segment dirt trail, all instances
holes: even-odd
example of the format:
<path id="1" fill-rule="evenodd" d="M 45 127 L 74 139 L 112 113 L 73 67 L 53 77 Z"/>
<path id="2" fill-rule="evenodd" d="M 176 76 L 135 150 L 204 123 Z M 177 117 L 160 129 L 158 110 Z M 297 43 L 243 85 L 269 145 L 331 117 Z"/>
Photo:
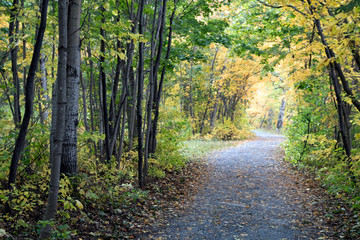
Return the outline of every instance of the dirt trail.
<path id="1" fill-rule="evenodd" d="M 186 203 L 185 211 L 173 214 L 166 219 L 167 224 L 154 226 L 152 233 L 145 238 L 156 239 L 244 239 L 248 240 L 321 239 L 328 239 L 320 218 L 307 205 L 309 201 L 308 189 L 304 189 L 287 165 L 275 156 L 276 151 L 283 140 L 283 136 L 255 131 L 257 138 L 251 141 L 245 142 L 235 147 L 219 152 L 209 160 L 212 166 L 208 180 L 195 196 Z"/>

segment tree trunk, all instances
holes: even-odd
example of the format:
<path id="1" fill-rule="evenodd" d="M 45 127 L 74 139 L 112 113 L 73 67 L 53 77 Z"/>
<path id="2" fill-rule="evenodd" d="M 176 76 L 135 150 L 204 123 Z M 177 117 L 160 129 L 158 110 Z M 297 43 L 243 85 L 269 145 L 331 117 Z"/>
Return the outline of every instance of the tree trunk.
<path id="1" fill-rule="evenodd" d="M 166 65 L 166 61 L 169 59 L 170 55 L 172 39 L 173 24 L 176 10 L 177 6 L 177 0 L 174 0 L 174 9 L 170 18 L 169 26 L 168 41 L 167 50 L 165 58 L 165 64 L 162 68 L 160 80 L 158 89 L 155 96 L 154 103 L 155 113 L 150 135 L 151 136 L 149 145 L 150 145 L 149 153 L 155 153 L 157 141 L 156 140 L 158 124 L 159 117 L 159 113 L 160 101 L 165 77 Z M 164 22 L 165 20 L 165 14 L 164 16 Z"/>
<path id="2" fill-rule="evenodd" d="M 41 15 L 39 29 L 36 39 L 32 59 L 30 66 L 29 71 L 27 78 L 27 82 L 25 90 L 25 112 L 18 136 L 16 140 L 15 146 L 12 157 L 9 176 L 8 183 L 8 188 L 12 189 L 11 185 L 15 183 L 18 165 L 20 155 L 24 148 L 25 143 L 25 139 L 28 127 L 32 114 L 33 110 L 34 92 L 34 84 L 35 74 L 37 69 L 41 51 L 44 34 L 46 27 L 47 14 L 48 0 L 43 0 L 41 6 Z"/>
<path id="3" fill-rule="evenodd" d="M 130 42 L 127 47 L 127 59 L 126 76 L 128 80 L 129 84 L 129 103 L 127 107 L 128 109 L 128 114 L 129 141 L 129 146 L 128 150 L 131 150 L 133 146 L 133 139 L 138 130 L 135 129 L 136 123 L 135 125 L 136 119 L 136 108 L 137 90 L 138 92 L 137 85 L 138 85 L 134 75 L 134 70 L 132 66 L 132 63 L 134 50 L 135 44 L 134 46 L 134 42 L 131 38 Z M 133 9 L 133 5 L 131 5 L 131 18 L 132 20 L 137 19 L 139 18 L 140 8 L 138 8 L 137 14 L 134 18 L 132 13 Z M 135 21 L 135 23 L 132 29 L 132 33 L 136 33 L 136 32 L 138 21 Z"/>
<path id="4" fill-rule="evenodd" d="M 80 27 L 81 5 L 81 0 L 69 0 L 68 11 L 67 33 L 68 43 L 66 80 L 67 98 L 67 106 L 66 115 L 65 132 L 63 146 L 63 152 L 61 162 L 61 173 L 72 175 L 77 173 L 77 137 L 78 115 L 78 108 L 80 76 Z"/>
<path id="5" fill-rule="evenodd" d="M 325 48 L 325 52 L 328 59 L 333 59 L 331 64 L 341 81 L 343 89 L 347 95 L 351 100 L 353 104 L 357 109 L 359 112 L 360 110 L 360 101 L 357 99 L 348 83 L 342 70 L 341 66 L 336 60 L 336 56 L 333 50 L 328 44 L 325 37 L 320 21 L 315 15 L 314 17 L 315 11 L 315 7 L 311 6 L 311 2 L 308 0 L 308 2 L 311 7 L 310 6 L 310 11 L 312 14 L 314 23 L 317 29 L 317 31 L 321 39 L 321 41 Z"/>
<path id="6" fill-rule="evenodd" d="M 329 64 L 330 73 L 330 77 L 333 83 L 334 88 L 336 97 L 338 113 L 339 125 L 345 151 L 349 159 L 347 162 L 350 170 L 352 164 L 350 158 L 351 154 L 350 137 L 348 133 L 347 125 L 345 117 L 345 110 L 344 103 L 342 99 L 341 92 L 342 92 L 340 83 L 338 77 L 336 76 L 336 72 L 340 78 L 340 79 L 343 84 L 344 89 L 348 88 L 347 83 L 339 64 L 336 62 L 334 53 L 328 44 L 323 33 L 323 30 L 321 26 L 320 20 L 314 16 L 313 17 L 314 23 L 317 29 L 317 31 L 321 39 L 321 41 L 325 48 L 326 57 L 330 59 L 334 57 L 334 61 Z M 345 91 L 350 97 L 353 103 L 359 110 L 360 108 L 357 103 L 356 99 L 351 97 L 352 92 L 349 92 Z M 314 8 L 310 7 L 311 14 L 314 14 Z M 311 7 L 310 1 L 308 2 Z"/>
<path id="7" fill-rule="evenodd" d="M 48 104 L 50 100 L 48 95 L 47 92 L 47 80 L 46 63 L 46 59 L 44 54 L 42 52 L 40 60 L 40 70 L 42 75 L 41 76 L 41 90 L 42 94 L 41 95 L 42 99 L 38 99 L 41 103 L 43 98 L 45 100 L 47 104 L 43 105 L 46 106 L 43 108 L 45 108 L 41 116 L 41 122 L 44 123 L 48 118 L 49 113 L 48 112 L 47 107 L 48 109 Z"/>
<path id="8" fill-rule="evenodd" d="M 53 109 L 51 131 L 51 156 L 50 154 L 51 176 L 49 186 L 49 191 L 47 205 L 43 220 L 46 221 L 50 221 L 55 217 L 57 206 L 60 174 L 60 170 L 62 151 L 62 145 L 63 143 L 66 113 L 66 78 L 67 56 L 67 0 L 59 0 L 58 7 L 59 11 L 59 39 L 58 62 L 58 67 L 57 78 L 55 86 L 56 98 L 53 102 Z M 48 239 L 51 235 L 51 226 L 48 224 L 42 228 L 40 234 L 39 239 Z"/>
<path id="9" fill-rule="evenodd" d="M 84 123 L 85 129 L 88 133 L 90 130 L 90 128 L 88 124 L 87 115 L 87 111 L 86 94 L 86 87 L 84 81 L 82 72 L 80 72 L 80 82 L 82 90 L 82 97 L 83 107 Z"/>
<path id="10" fill-rule="evenodd" d="M 277 122 L 277 126 L 276 127 L 279 132 L 283 126 L 283 122 L 285 114 L 286 101 L 284 97 L 281 102 L 278 118 Z"/>
<path id="11" fill-rule="evenodd" d="M 212 92 L 212 88 L 214 76 L 214 67 L 217 55 L 217 54 L 219 50 L 220 49 L 216 48 L 214 56 L 212 63 L 211 70 L 210 83 L 209 90 L 209 94 L 207 102 L 203 116 L 201 121 L 199 133 L 202 134 L 203 130 L 205 126 L 205 122 L 207 115 L 208 109 L 211 103 L 213 96 Z"/>
<path id="12" fill-rule="evenodd" d="M 100 44 L 100 57 L 99 61 L 100 69 L 99 75 L 101 87 L 102 111 L 102 118 L 103 126 L 105 134 L 105 146 L 106 162 L 110 164 L 110 135 L 109 122 L 107 106 L 107 95 L 106 76 L 104 68 L 105 60 L 105 31 L 103 27 L 105 23 L 105 19 L 104 12 L 105 14 L 105 9 L 103 6 L 101 10 L 102 12 L 102 23 L 100 27 L 100 34 L 102 37 Z"/>
<path id="13" fill-rule="evenodd" d="M 117 156 L 117 168 L 119 171 L 120 167 L 122 154 L 123 150 L 124 134 L 125 130 L 126 116 L 126 109 L 127 108 L 123 107 L 123 120 L 120 135 L 120 141 Z M 127 103 L 127 99 L 125 97 L 125 101 L 124 105 L 125 107 Z"/>
<path id="14" fill-rule="evenodd" d="M 138 81 L 137 108 L 137 114 L 138 148 L 138 179 L 139 185 L 141 188 L 145 185 L 143 173 L 143 144 L 142 121 L 142 103 L 143 95 L 144 73 L 144 44 L 141 40 L 139 43 L 139 54 L 138 69 L 138 73 L 137 75 Z M 139 16 L 139 34 L 143 34 L 143 15 L 144 7 L 145 3 L 144 0 L 140 0 L 139 9 L 140 7 Z"/>
<path id="15" fill-rule="evenodd" d="M 9 43 L 11 50 L 10 49 L 11 57 L 11 69 L 13 78 L 14 92 L 13 109 L 14 107 L 14 122 L 17 127 L 19 127 L 21 122 L 20 102 L 19 97 L 20 99 L 20 86 L 18 74 L 17 59 L 18 50 L 19 48 L 17 44 L 17 37 L 16 35 L 18 31 L 19 26 L 19 22 L 17 19 L 18 12 L 19 6 L 19 1 L 17 0 L 13 0 L 13 4 L 12 5 L 10 14 L 9 33 Z"/>
<path id="16" fill-rule="evenodd" d="M 155 102 L 154 98 L 157 93 L 157 85 L 158 71 L 160 63 L 162 53 L 163 43 L 163 35 L 165 22 L 166 10 L 166 6 L 167 0 L 162 0 L 163 4 L 159 14 L 159 18 L 161 18 L 159 22 L 159 30 L 155 31 L 156 16 L 156 11 L 154 11 L 153 28 L 152 32 L 151 47 L 151 66 L 149 78 L 149 97 L 147 107 L 147 129 L 145 137 L 145 144 L 144 167 L 144 177 L 146 181 L 148 171 L 148 160 L 151 149 L 152 142 L 153 140 L 152 135 L 154 134 L 153 130 L 152 119 L 152 115 Z M 156 43 L 154 39 L 155 37 L 155 32 L 160 36 L 159 37 L 159 41 L 157 51 L 157 55 L 155 61 L 152 60 L 155 55 L 156 47 Z"/>

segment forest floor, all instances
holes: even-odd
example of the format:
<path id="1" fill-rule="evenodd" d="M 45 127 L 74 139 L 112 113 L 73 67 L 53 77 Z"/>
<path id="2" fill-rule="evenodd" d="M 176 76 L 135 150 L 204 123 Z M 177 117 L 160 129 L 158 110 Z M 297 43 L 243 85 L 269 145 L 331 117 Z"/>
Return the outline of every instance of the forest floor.
<path id="1" fill-rule="evenodd" d="M 156 218 L 153 225 L 144 232 L 137 234 L 136 238 L 141 239 L 235 239 L 259 240 L 264 239 L 270 240 L 275 239 L 339 239 L 339 235 L 336 236 L 336 224 L 327 217 L 327 213 L 332 207 L 332 200 L 328 198 L 325 190 L 321 188 L 313 176 L 300 172 L 284 161 L 280 146 L 284 139 L 279 135 L 255 131 L 257 136 L 255 139 L 241 142 L 237 146 L 216 152 L 211 154 L 198 181 L 195 181 L 191 187 L 191 193 L 182 201 L 177 201 L 166 208 Z"/>

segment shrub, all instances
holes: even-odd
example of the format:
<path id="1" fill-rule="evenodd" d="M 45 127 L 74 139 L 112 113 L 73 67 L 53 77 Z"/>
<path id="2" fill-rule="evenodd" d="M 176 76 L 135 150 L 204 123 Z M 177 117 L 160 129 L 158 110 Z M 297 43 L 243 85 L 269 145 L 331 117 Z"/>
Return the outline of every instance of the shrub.
<path id="1" fill-rule="evenodd" d="M 253 135 L 252 134 L 249 129 L 239 129 L 231 122 L 226 122 L 223 124 L 221 124 L 215 127 L 213 131 L 210 135 L 211 140 L 212 139 L 223 140 L 227 141 L 230 140 L 241 140 L 249 138 Z"/>

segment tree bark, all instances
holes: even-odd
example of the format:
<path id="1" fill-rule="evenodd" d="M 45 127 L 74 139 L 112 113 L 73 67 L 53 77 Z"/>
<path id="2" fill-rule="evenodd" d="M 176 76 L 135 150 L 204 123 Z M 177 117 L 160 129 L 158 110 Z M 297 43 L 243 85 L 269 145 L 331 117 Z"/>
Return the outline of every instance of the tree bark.
<path id="1" fill-rule="evenodd" d="M 19 127 L 21 123 L 20 100 L 19 101 L 20 95 L 20 84 L 18 75 L 17 58 L 18 50 L 19 48 L 16 42 L 17 42 L 17 37 L 16 35 L 18 31 L 19 26 L 19 22 L 17 19 L 19 8 L 19 1 L 17 0 L 13 0 L 13 2 L 10 13 L 9 34 L 9 43 L 11 50 L 10 49 L 11 63 L 11 69 L 13 78 L 14 92 L 13 108 L 14 110 L 14 122 L 17 128 L 18 127 Z"/>
<path id="2" fill-rule="evenodd" d="M 90 130 L 90 128 L 88 124 L 87 115 L 87 111 L 86 94 L 86 88 L 83 77 L 82 72 L 80 72 L 80 82 L 82 90 L 82 97 L 83 107 L 84 123 L 85 129 L 88 133 Z"/>
<path id="3" fill-rule="evenodd" d="M 132 66 L 134 50 L 135 46 L 132 38 L 129 43 L 127 45 L 127 55 L 126 76 L 127 80 L 128 78 L 129 87 L 128 92 L 129 90 L 129 99 L 127 107 L 128 114 L 128 118 L 129 140 L 129 145 L 128 150 L 131 150 L 133 146 L 133 140 L 136 130 L 135 132 L 136 112 L 136 107 L 137 83 L 134 76 L 134 71 Z M 138 21 L 135 21 L 135 17 L 138 20 L 140 9 L 139 7 L 137 11 L 136 17 L 133 16 L 133 1 L 131 5 L 130 15 L 130 19 L 135 22 L 135 23 L 132 28 L 132 33 L 136 33 L 136 32 Z"/>
<path id="4" fill-rule="evenodd" d="M 57 206 L 59 188 L 60 170 L 62 151 L 62 145 L 63 143 L 66 113 L 66 76 L 67 54 L 67 0 L 59 0 L 58 6 L 59 16 L 59 39 L 58 62 L 58 66 L 57 79 L 55 85 L 56 99 L 52 102 L 54 103 L 53 108 L 51 132 L 51 156 L 50 154 L 51 175 L 49 185 L 49 191 L 47 205 L 43 220 L 46 221 L 50 221 L 55 217 Z M 51 228 L 49 224 L 46 224 L 41 230 L 39 239 L 48 239 L 51 235 Z"/>
<path id="5" fill-rule="evenodd" d="M 319 19 L 316 17 L 314 15 L 315 10 L 310 1 L 308 1 L 308 2 L 311 7 L 310 6 L 310 11 L 312 14 L 314 23 L 317 29 L 317 31 L 321 39 L 321 41 L 325 48 L 325 52 L 328 59 L 332 59 L 332 66 L 335 70 L 342 84 L 343 89 L 348 96 L 351 100 L 353 104 L 357 109 L 359 112 L 360 110 L 360 101 L 357 99 L 348 83 L 342 70 L 341 66 L 336 60 L 336 56 L 332 48 L 328 45 Z"/>
<path id="6" fill-rule="evenodd" d="M 39 99 L 41 103 L 43 98 L 44 99 L 45 99 L 47 104 L 45 104 L 43 113 L 41 115 L 41 122 L 44 123 L 48 118 L 49 113 L 48 112 L 47 107 L 48 109 L 48 104 L 50 100 L 48 95 L 47 92 L 47 81 L 46 62 L 46 58 L 44 54 L 42 52 L 40 60 L 40 70 L 42 74 L 41 77 L 41 90 L 42 94 L 41 95 L 42 99 Z"/>
<path id="7" fill-rule="evenodd" d="M 137 75 L 138 81 L 137 108 L 137 114 L 138 148 L 138 179 L 139 185 L 141 188 L 145 185 L 143 173 L 143 144 L 142 121 L 142 103 L 143 95 L 144 73 L 144 44 L 141 40 L 139 43 L 139 54 L 138 69 L 138 73 Z M 144 0 L 140 0 L 139 9 L 140 7 L 139 16 L 139 34 L 143 34 L 143 18 L 144 6 L 145 4 Z"/>
<path id="8" fill-rule="evenodd" d="M 158 89 L 155 96 L 154 100 L 154 104 L 155 112 L 150 135 L 149 152 L 150 153 L 155 153 L 157 141 L 156 142 L 158 124 L 159 114 L 160 101 L 165 77 L 166 66 L 166 62 L 169 58 L 170 57 L 172 38 L 173 26 L 175 14 L 177 7 L 177 0 L 174 0 L 174 9 L 170 18 L 169 26 L 168 41 L 167 49 L 166 53 L 164 66 L 162 67 L 160 80 Z M 165 26 L 165 13 L 164 15 L 163 23 Z"/>
<path id="9" fill-rule="evenodd" d="M 100 27 L 100 34 L 102 37 L 100 44 L 100 57 L 99 61 L 100 67 L 99 78 L 101 86 L 102 112 L 102 117 L 103 117 L 102 121 L 105 134 L 105 146 L 106 162 L 110 164 L 110 135 L 109 122 L 107 106 L 107 94 L 106 77 L 104 68 L 105 60 L 105 32 L 104 28 L 105 20 L 105 15 L 104 17 L 105 10 L 103 6 L 101 10 L 102 12 L 102 23 Z"/>
<path id="10" fill-rule="evenodd" d="M 156 95 L 157 87 L 158 70 L 159 68 L 162 53 L 163 43 L 163 35 L 165 22 L 166 10 L 166 4 L 167 0 L 162 0 L 162 8 L 160 9 L 159 18 L 160 18 L 159 23 L 158 31 L 155 31 L 156 26 L 156 7 L 155 9 L 153 19 L 153 27 L 151 41 L 151 53 L 149 81 L 149 96 L 147 106 L 147 128 L 145 136 L 145 143 L 144 166 L 144 177 L 146 181 L 148 171 L 148 160 L 150 152 L 149 152 L 151 145 L 152 137 L 151 139 L 152 129 L 152 115 L 154 103 L 154 96 Z M 152 59 L 155 55 L 156 50 L 155 32 L 159 35 L 159 41 L 157 49 L 157 55 L 155 61 Z M 156 6 L 158 1 L 155 2 Z"/>
<path id="11" fill-rule="evenodd" d="M 27 78 L 27 82 L 25 90 L 25 111 L 23 119 L 18 136 L 16 140 L 15 146 L 12 157 L 8 182 L 8 189 L 12 189 L 12 184 L 15 183 L 18 165 L 20 155 L 24 148 L 25 143 L 25 139 L 28 127 L 33 112 L 34 90 L 34 84 L 35 74 L 37 69 L 41 51 L 44 34 L 46 27 L 47 14 L 48 0 L 43 0 L 41 6 L 41 15 L 39 29 L 36 39 L 32 59 L 29 70 Z"/>
<path id="12" fill-rule="evenodd" d="M 79 103 L 78 105 L 79 95 L 80 73 L 80 28 L 81 6 L 81 0 L 69 0 L 68 10 L 67 33 L 67 41 L 68 45 L 67 60 L 66 82 L 67 100 L 65 130 L 64 140 L 63 144 L 61 164 L 61 173 L 69 175 L 77 174 L 77 137 L 78 115 Z"/>

